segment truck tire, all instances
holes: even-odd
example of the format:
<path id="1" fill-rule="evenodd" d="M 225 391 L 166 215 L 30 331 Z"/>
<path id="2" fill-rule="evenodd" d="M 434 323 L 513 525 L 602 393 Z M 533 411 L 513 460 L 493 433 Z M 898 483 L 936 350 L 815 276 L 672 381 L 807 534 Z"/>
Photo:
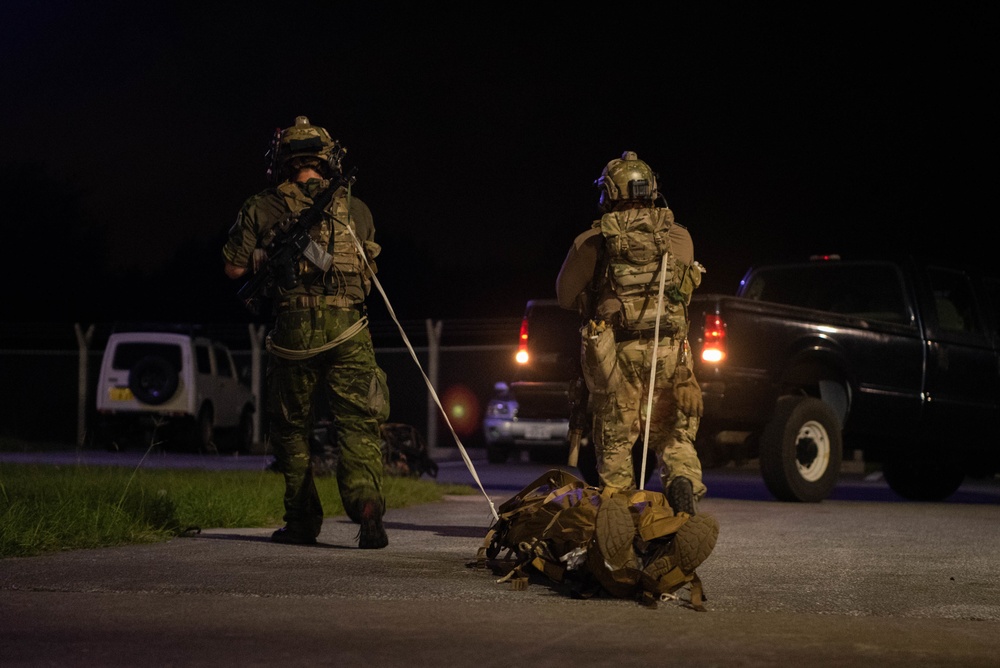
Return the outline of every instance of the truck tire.
<path id="1" fill-rule="evenodd" d="M 960 486 L 964 479 L 964 472 L 959 462 L 939 453 L 935 455 L 930 448 L 924 447 L 889 453 L 883 465 L 883 476 L 890 489 L 903 498 L 915 501 L 941 501 L 952 495 Z"/>
<path id="2" fill-rule="evenodd" d="M 760 438 L 760 467 L 765 484 L 772 495 L 780 501 L 801 502 L 819 502 L 830 495 L 838 479 L 842 460 L 842 436 L 839 420 L 833 409 L 817 397 L 787 396 L 779 398 L 772 420 L 765 426 Z"/>

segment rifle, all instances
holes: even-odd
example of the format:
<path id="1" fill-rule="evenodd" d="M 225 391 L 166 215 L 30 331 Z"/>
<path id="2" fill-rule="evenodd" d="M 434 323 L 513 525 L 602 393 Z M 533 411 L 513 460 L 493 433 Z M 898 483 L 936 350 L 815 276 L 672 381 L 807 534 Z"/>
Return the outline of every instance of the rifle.
<path id="1" fill-rule="evenodd" d="M 582 374 L 570 382 L 569 391 L 570 414 L 569 423 L 569 447 L 568 466 L 577 467 L 578 461 L 580 444 L 583 433 L 589 425 L 591 416 L 588 411 L 589 391 Z"/>
<path id="2" fill-rule="evenodd" d="M 278 233 L 266 248 L 266 261 L 238 291 L 237 295 L 251 313 L 259 315 L 262 295 L 271 293 L 276 285 L 287 290 L 299 285 L 297 265 L 304 256 L 310 257 L 312 239 L 309 234 L 309 229 L 319 221 L 323 211 L 329 204 L 338 188 L 354 184 L 356 167 L 346 175 L 341 172 L 340 161 L 347 151 L 338 145 L 328 161 L 335 175 L 329 186 L 314 197 L 312 205 L 307 209 L 284 231 Z"/>

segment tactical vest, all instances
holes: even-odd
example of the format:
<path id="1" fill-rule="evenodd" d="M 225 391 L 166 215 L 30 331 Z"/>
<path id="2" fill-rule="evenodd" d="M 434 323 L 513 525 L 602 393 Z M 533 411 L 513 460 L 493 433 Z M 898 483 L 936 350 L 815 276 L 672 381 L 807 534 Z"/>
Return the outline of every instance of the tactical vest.
<path id="1" fill-rule="evenodd" d="M 331 265 L 327 268 L 320 267 L 305 257 L 299 261 L 298 271 L 303 287 L 294 291 L 343 297 L 352 303 L 361 303 L 370 288 L 370 275 L 358 250 L 348 225 L 355 231 L 354 221 L 349 218 L 348 199 L 346 190 L 333 197 L 320 221 L 310 229 L 310 236 L 317 246 L 330 255 Z M 278 186 L 277 191 L 292 217 L 298 216 L 311 205 L 311 200 L 306 200 L 296 184 L 287 182 Z M 378 253 L 376 248 L 371 257 Z M 329 184 L 324 181 L 322 188 Z M 369 241 L 364 245 L 374 245 Z"/>
<path id="2" fill-rule="evenodd" d="M 656 325 L 661 276 L 663 271 L 663 308 L 660 314 L 660 333 L 682 339 L 687 333 L 687 305 L 694 290 L 702 281 L 700 265 L 686 265 L 679 261 L 670 248 L 669 231 L 674 222 L 672 211 L 667 208 L 643 208 L 610 212 L 594 223 L 594 227 L 601 229 L 604 239 L 605 282 L 599 302 L 621 304 L 614 323 L 617 328 L 632 331 L 653 329 Z"/>

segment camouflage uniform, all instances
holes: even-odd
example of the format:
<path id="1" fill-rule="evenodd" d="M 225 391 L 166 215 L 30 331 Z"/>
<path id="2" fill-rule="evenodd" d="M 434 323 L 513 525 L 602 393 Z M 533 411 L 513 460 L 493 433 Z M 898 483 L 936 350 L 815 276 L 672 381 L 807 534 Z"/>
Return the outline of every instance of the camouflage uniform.
<path id="1" fill-rule="evenodd" d="M 604 484 L 623 489 L 634 488 L 632 453 L 633 444 L 644 436 L 647 407 L 652 341 L 640 339 L 616 344 L 617 363 L 622 379 L 605 394 L 592 393 L 594 445 L 598 454 L 598 471 Z M 696 498 L 700 498 L 707 492 L 702 480 L 702 468 L 694 446 L 700 419 L 696 416 L 689 416 L 679 409 L 674 395 L 672 379 L 680 346 L 687 343 L 667 337 L 659 340 L 656 353 L 658 359 L 652 402 L 652 417 L 649 422 L 649 457 L 656 457 L 663 464 L 660 473 L 664 491 L 679 476 L 691 480 Z"/>
<path id="2" fill-rule="evenodd" d="M 575 239 L 557 277 L 556 293 L 562 307 L 578 310 L 591 320 L 583 335 L 583 367 L 590 391 L 590 408 L 593 414 L 593 439 L 603 486 L 625 489 L 635 488 L 632 447 L 643 439 L 648 420 L 650 457 L 658 457 L 664 491 L 669 492 L 675 480 L 690 481 L 689 512 L 693 512 L 693 502 L 705 495 L 701 465 L 694 445 L 701 413 L 701 394 L 693 375 L 687 336 L 688 322 L 687 305 L 692 291 L 700 284 L 702 268 L 693 258 L 693 244 L 688 230 L 674 221 L 670 208 L 655 206 L 656 176 L 631 151 L 610 162 L 596 184 L 602 188 L 601 205 L 605 215 Z M 651 415 L 647 415 L 650 377 L 657 320 L 659 324 Z M 661 273 L 664 277 L 664 309 L 656 319 Z M 631 264 L 619 258 L 631 253 L 645 259 L 631 258 Z M 628 237 L 629 231 L 642 229 L 645 236 Z"/>
<path id="3" fill-rule="evenodd" d="M 304 259 L 298 268 L 299 284 L 288 291 L 279 287 L 274 295 L 275 323 L 268 337 L 265 408 L 270 427 L 270 441 L 285 482 L 284 502 L 286 529 L 306 539 L 287 542 L 310 542 L 320 531 L 324 514 L 313 479 L 309 437 L 313 417 L 312 402 L 326 390 L 341 452 L 335 473 L 346 512 L 358 523 L 373 503 L 380 519 L 385 510 L 380 426 L 389 416 L 389 395 L 384 372 L 376 362 L 372 341 L 366 325 L 364 302 L 380 248 L 374 241 L 374 226 L 369 208 L 342 185 L 310 232 L 311 238 L 332 257 L 332 264 L 325 270 Z M 269 244 L 276 231 L 312 204 L 312 198 L 329 186 L 329 180 L 311 179 L 304 183 L 285 181 L 246 200 L 223 248 L 224 260 L 239 267 L 253 266 L 255 252 Z M 365 258 L 358 252 L 354 237 L 363 245 Z"/>

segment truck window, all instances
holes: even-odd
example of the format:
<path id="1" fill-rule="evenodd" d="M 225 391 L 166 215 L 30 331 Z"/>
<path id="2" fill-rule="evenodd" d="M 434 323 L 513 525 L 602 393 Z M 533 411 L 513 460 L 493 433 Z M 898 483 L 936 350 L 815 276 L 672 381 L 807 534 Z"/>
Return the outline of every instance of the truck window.
<path id="1" fill-rule="evenodd" d="M 975 332 L 982 331 L 981 321 L 976 310 L 972 287 L 968 277 L 962 272 L 943 268 L 929 267 L 928 272 L 938 323 L 943 330 L 957 332 Z"/>
<path id="2" fill-rule="evenodd" d="M 229 378 L 234 377 L 233 369 L 230 363 L 230 358 L 226 350 L 220 346 L 215 346 L 214 350 L 215 354 L 218 375 L 222 377 Z"/>
<path id="3" fill-rule="evenodd" d="M 203 374 L 211 374 L 211 366 L 210 353 L 207 346 L 200 344 L 196 344 L 195 349 L 196 365 L 198 373 Z"/>
<path id="4" fill-rule="evenodd" d="M 833 262 L 781 266 L 762 269 L 750 276 L 742 295 L 754 299 L 830 312 L 846 314 L 865 319 L 899 323 L 910 323 L 910 313 L 902 288 L 902 281 L 898 271 L 893 265 L 885 263 L 844 263 Z"/>
<path id="5" fill-rule="evenodd" d="M 115 349 L 112 365 L 116 370 L 129 370 L 141 359 L 148 357 L 160 357 L 177 370 L 181 369 L 181 348 L 175 344 L 138 342 L 118 343 Z"/>

